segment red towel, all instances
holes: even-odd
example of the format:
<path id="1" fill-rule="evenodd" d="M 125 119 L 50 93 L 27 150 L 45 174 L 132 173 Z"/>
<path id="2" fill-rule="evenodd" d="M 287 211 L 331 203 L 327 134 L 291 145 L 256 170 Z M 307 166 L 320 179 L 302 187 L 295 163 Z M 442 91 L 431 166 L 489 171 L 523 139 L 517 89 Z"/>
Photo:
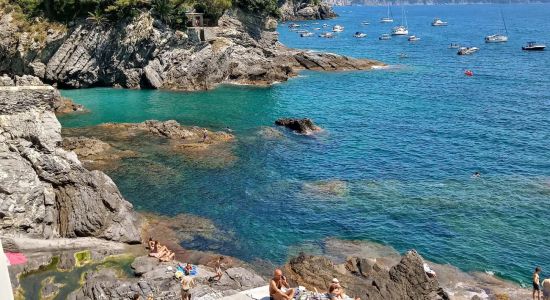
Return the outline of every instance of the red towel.
<path id="1" fill-rule="evenodd" d="M 15 265 L 22 264 L 27 262 L 27 259 L 25 255 L 21 253 L 17 253 L 5 252 L 6 257 L 7 257 L 10 264 L 11 265 Z"/>

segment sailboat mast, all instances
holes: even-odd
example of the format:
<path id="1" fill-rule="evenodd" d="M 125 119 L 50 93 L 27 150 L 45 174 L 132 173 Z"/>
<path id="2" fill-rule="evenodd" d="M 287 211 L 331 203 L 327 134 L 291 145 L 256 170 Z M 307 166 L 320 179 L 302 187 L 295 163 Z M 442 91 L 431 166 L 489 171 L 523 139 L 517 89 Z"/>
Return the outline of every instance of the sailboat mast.
<path id="1" fill-rule="evenodd" d="M 507 28 L 504 17 L 503 18 L 502 8 L 500 11 L 502 20 L 505 28 L 506 35 L 508 35 Z"/>

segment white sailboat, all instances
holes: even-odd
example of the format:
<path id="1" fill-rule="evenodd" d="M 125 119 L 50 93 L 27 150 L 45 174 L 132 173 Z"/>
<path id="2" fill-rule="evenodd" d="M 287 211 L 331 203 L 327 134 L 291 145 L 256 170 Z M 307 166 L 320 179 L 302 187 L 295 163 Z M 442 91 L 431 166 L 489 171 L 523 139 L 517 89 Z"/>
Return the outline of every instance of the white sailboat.
<path id="1" fill-rule="evenodd" d="M 405 11 L 403 6 L 402 8 L 402 20 L 401 25 L 397 26 L 392 29 L 392 35 L 408 35 L 409 32 L 407 26 L 407 21 Z M 404 23 L 403 21 L 404 19 Z"/>
<path id="2" fill-rule="evenodd" d="M 498 43 L 507 42 L 508 40 L 508 34 L 506 24 L 501 10 L 500 12 L 503 23 L 505 30 L 506 34 L 497 34 L 489 35 L 485 37 L 485 42 L 488 43 Z"/>
<path id="3" fill-rule="evenodd" d="M 392 23 L 393 21 L 393 19 L 391 15 L 391 12 L 389 2 L 387 5 L 387 17 L 385 17 L 381 18 L 380 22 L 383 23 Z"/>

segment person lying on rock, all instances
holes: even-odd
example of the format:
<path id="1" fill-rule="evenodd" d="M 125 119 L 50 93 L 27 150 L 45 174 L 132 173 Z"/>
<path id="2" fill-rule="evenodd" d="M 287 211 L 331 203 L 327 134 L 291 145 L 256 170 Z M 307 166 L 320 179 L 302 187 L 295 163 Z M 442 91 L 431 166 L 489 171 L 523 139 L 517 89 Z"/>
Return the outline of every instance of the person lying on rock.
<path id="1" fill-rule="evenodd" d="M 332 300 L 336 299 L 340 300 L 341 299 L 352 299 L 352 298 L 345 294 L 345 292 L 338 279 L 333 277 L 331 285 L 329 287 L 329 296 Z M 358 296 L 355 300 L 361 300 Z"/>
<path id="2" fill-rule="evenodd" d="M 270 282 L 269 288 L 270 300 L 288 300 L 293 299 L 295 293 L 294 289 L 290 287 L 285 277 L 280 269 L 276 269 L 274 272 L 274 275 Z"/>
<path id="3" fill-rule="evenodd" d="M 163 262 L 167 262 L 173 260 L 175 256 L 175 253 L 171 251 L 165 246 L 160 246 L 159 248 L 163 253 L 164 254 L 159 257 L 159 260 Z"/>

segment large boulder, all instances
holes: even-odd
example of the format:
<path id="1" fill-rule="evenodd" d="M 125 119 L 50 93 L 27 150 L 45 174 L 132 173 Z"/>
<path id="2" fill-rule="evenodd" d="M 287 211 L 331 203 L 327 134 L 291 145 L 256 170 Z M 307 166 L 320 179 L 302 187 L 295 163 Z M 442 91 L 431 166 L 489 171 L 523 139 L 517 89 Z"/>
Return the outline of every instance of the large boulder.
<path id="1" fill-rule="evenodd" d="M 61 127 L 53 111 L 54 104 L 59 100 L 59 93 L 50 86 L 26 86 L 37 81 L 25 77 L 24 86 L 12 87 L 0 87 L 0 175 L 0 234 L 7 236 L 22 235 L 37 238 L 78 237 L 91 236 L 116 241 L 132 243 L 140 241 L 138 218 L 133 212 L 132 205 L 123 198 L 113 181 L 103 172 L 86 170 L 73 152 L 68 152 L 60 148 L 61 138 Z"/>

